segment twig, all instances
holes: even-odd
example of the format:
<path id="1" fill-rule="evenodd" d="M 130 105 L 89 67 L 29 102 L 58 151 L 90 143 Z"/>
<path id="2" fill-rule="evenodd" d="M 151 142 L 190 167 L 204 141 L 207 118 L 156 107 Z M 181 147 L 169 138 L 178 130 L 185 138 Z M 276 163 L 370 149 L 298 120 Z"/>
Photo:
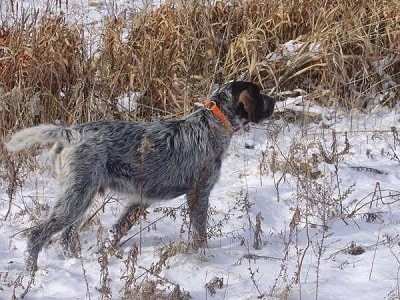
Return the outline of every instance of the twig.
<path id="1" fill-rule="evenodd" d="M 377 241 L 375 246 L 374 251 L 373 259 L 372 259 L 370 271 L 369 276 L 369 280 L 371 280 L 372 274 L 373 269 L 376 256 L 378 246 L 379 242 L 380 234 L 382 227 L 381 225 L 378 232 L 378 234 Z"/>
<path id="2" fill-rule="evenodd" d="M 84 266 L 82 255 L 80 255 L 80 259 L 82 270 L 82 274 L 85 282 L 86 288 L 86 296 L 87 296 L 89 300 L 91 299 L 90 288 L 89 290 L 89 285 L 86 274 L 86 270 Z M 81 248 L 80 246 L 79 248 Z M 80 244 L 80 241 L 79 242 Z"/>
<path id="3" fill-rule="evenodd" d="M 244 254 L 238 261 L 233 264 L 234 265 L 241 265 L 241 264 L 244 258 L 245 259 L 251 260 L 249 259 L 255 260 L 259 259 L 270 260 L 282 260 L 282 258 L 280 258 L 269 256 L 263 255 L 259 255 L 248 252 L 249 253 Z"/>

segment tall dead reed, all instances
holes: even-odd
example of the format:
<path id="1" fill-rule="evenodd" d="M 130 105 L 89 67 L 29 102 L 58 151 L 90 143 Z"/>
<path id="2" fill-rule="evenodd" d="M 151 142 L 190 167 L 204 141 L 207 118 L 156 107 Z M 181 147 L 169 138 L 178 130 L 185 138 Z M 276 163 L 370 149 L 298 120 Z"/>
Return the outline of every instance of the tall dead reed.
<path id="1" fill-rule="evenodd" d="M 310 99 L 324 105 L 339 105 L 349 108 L 366 108 L 378 104 L 394 107 L 399 96 L 400 66 L 400 22 L 399 18 L 400 1 L 310 1 L 278 0 L 264 1 L 206 1 L 166 1 L 157 8 L 105 17 L 101 24 L 100 41 L 96 50 L 89 52 L 85 45 L 89 44 L 82 25 L 70 25 L 63 14 L 35 14 L 16 20 L 0 24 L 0 140 L 17 128 L 41 122 L 57 122 L 69 124 L 99 119 L 145 119 L 166 118 L 184 115 L 192 110 L 192 103 L 206 97 L 215 84 L 234 79 L 255 80 L 265 89 L 277 92 L 301 88 L 307 93 Z M 135 94 L 136 110 L 121 108 L 120 99 Z"/>

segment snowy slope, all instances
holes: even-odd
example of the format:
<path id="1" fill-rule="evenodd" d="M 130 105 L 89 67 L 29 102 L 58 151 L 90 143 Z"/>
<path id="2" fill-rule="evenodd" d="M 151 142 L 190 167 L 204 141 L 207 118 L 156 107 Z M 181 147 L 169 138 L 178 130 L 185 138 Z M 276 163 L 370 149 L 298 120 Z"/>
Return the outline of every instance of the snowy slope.
<path id="1" fill-rule="evenodd" d="M 124 254 L 122 259 L 110 258 L 108 267 L 112 297 L 120 299 L 124 283 L 125 261 L 133 244 L 139 247 L 135 269 L 136 285 L 153 277 L 147 271 L 160 260 L 160 249 L 166 249 L 170 243 L 175 243 L 176 249 L 165 262 L 158 276 L 178 285 L 196 299 L 245 299 L 286 297 L 290 299 L 341 299 L 354 298 L 383 299 L 391 293 L 398 296 L 399 246 L 399 231 L 397 225 L 400 217 L 398 203 L 399 161 L 392 159 L 400 144 L 390 128 L 398 123 L 396 114 L 381 107 L 375 115 L 356 113 L 349 116 L 337 111 L 332 119 L 333 110 L 315 108 L 322 116 L 320 123 L 301 124 L 294 122 L 287 124 L 281 118 L 251 126 L 249 131 L 241 131 L 234 136 L 228 155 L 223 164 L 222 175 L 211 196 L 210 235 L 210 249 L 204 256 L 178 248 L 186 240 L 187 220 L 178 208 L 175 219 L 150 210 L 145 221 L 131 230 L 130 236 L 136 235 L 123 246 Z M 98 259 L 98 240 L 105 237 L 121 208 L 120 202 L 112 201 L 93 223 L 81 232 L 82 259 L 65 259 L 57 242 L 51 244 L 39 256 L 39 269 L 27 299 L 83 299 L 100 297 L 102 271 Z M 13 202 L 11 217 L 1 223 L 0 262 L 1 289 L 5 299 L 10 298 L 14 290 L 19 296 L 28 283 L 29 275 L 25 273 L 23 264 L 25 237 L 20 231 L 30 227 L 33 223 L 31 217 L 24 211 L 43 206 L 51 206 L 54 199 L 54 180 L 45 172 L 32 172 Z M 337 132 L 336 148 L 340 151 L 346 148 L 344 136 L 346 131 L 350 148 L 333 163 L 324 162 L 318 144 L 326 150 L 325 157 L 333 152 L 332 128 Z M 316 179 L 304 180 L 305 174 L 310 171 L 303 166 L 311 157 L 315 158 L 313 175 Z M 206 286 L 215 277 L 223 282 L 212 297 Z M 254 248 L 256 217 L 260 212 L 261 218 L 258 249 Z M 8 208 L 8 196 L 2 193 L 0 213 L 4 216 Z M 179 207 L 185 200 L 181 197 L 167 203 L 159 203 L 164 207 Z M 290 169 L 289 165 L 298 164 L 299 168 Z M 47 161 L 44 153 L 38 160 Z M 21 280 L 22 286 L 17 285 L 16 280 Z M 139 228 L 145 229 L 138 235 Z"/>

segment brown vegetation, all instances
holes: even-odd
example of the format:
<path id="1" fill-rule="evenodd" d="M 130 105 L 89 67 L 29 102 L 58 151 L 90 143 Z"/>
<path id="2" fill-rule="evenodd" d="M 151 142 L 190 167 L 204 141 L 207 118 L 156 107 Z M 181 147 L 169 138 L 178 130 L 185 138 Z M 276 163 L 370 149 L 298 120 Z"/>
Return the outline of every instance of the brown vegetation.
<path id="1" fill-rule="evenodd" d="M 312 94 L 313 99 L 328 105 L 337 102 L 345 106 L 361 108 L 366 105 L 371 94 L 382 92 L 384 104 L 393 104 L 397 94 L 400 65 L 400 22 L 398 14 L 400 2 L 372 1 L 286 1 L 237 1 L 231 4 L 222 0 L 212 4 L 207 1 L 170 1 L 153 10 L 146 10 L 134 14 L 109 17 L 103 21 L 103 32 L 98 32 L 102 39 L 96 51 L 89 53 L 83 27 L 68 25 L 63 15 L 46 15 L 23 19 L 0 27 L 0 69 L 2 137 L 11 129 L 39 122 L 53 122 L 57 120 L 68 124 L 103 118 L 143 118 L 152 119 L 156 114 L 167 117 L 185 114 L 191 110 L 191 104 L 200 97 L 206 97 L 213 84 L 240 78 L 257 81 L 266 89 L 271 89 L 275 92 L 300 88 Z M 117 107 L 117 98 L 130 92 L 138 92 L 142 95 L 137 111 L 127 114 Z M 285 52 L 284 44 L 290 40 L 296 40 L 298 49 L 289 55 L 278 56 Z M 276 57 L 268 59 L 268 53 L 275 53 Z"/>

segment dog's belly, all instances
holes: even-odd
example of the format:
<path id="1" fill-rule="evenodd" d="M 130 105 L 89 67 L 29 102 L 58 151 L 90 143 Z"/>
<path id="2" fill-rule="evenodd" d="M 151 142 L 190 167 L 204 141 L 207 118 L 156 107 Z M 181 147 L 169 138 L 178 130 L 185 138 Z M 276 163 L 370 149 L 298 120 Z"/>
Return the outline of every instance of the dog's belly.
<path id="1" fill-rule="evenodd" d="M 188 188 L 169 186 L 167 187 L 154 189 L 146 192 L 148 193 L 145 195 L 149 198 L 164 200 L 167 200 L 175 198 L 184 194 L 186 194 Z"/>
<path id="2" fill-rule="evenodd" d="M 193 163 L 189 164 L 183 161 L 173 162 L 166 154 L 162 153 L 159 157 L 163 157 L 165 161 L 159 161 L 155 158 L 151 157 L 143 162 L 139 165 L 134 158 L 129 162 L 125 161 L 107 162 L 107 173 L 101 186 L 107 187 L 114 191 L 137 198 L 164 200 L 172 199 L 187 193 L 196 181 L 196 174 L 200 168 L 197 164 Z"/>
<path id="3" fill-rule="evenodd" d="M 178 197 L 187 193 L 188 189 L 186 186 L 182 186 L 162 185 L 158 184 L 154 186 L 149 185 L 149 183 L 138 186 L 129 182 L 123 181 L 115 181 L 105 186 L 106 187 L 115 192 L 127 195 L 134 201 L 141 201 L 150 202 L 160 200 L 169 200 Z"/>

